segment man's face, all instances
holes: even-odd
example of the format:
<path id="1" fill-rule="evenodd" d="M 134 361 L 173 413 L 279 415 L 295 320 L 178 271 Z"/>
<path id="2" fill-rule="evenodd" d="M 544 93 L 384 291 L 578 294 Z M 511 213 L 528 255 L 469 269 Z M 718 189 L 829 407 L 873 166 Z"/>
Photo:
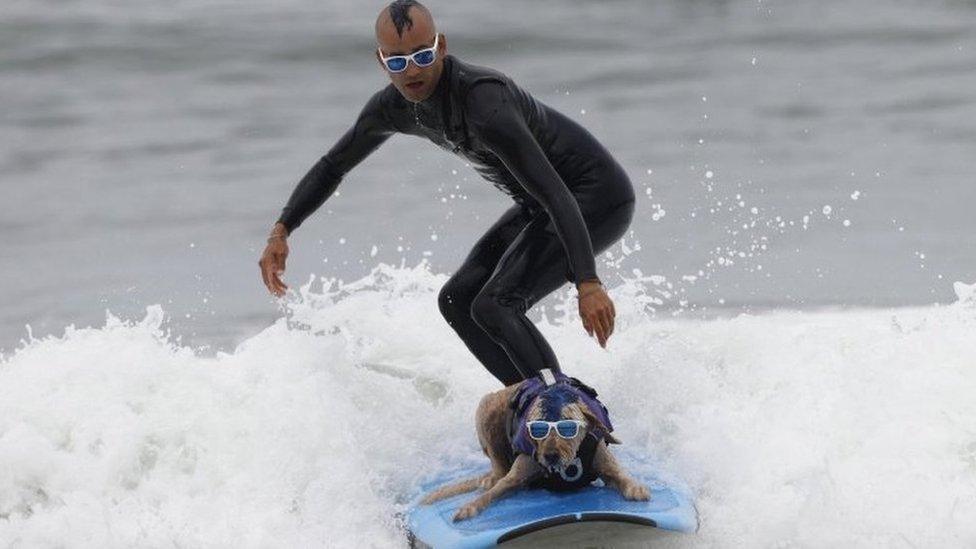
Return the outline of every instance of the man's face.
<path id="1" fill-rule="evenodd" d="M 433 22 L 426 14 L 415 8 L 411 8 L 410 13 L 414 25 L 404 27 L 402 36 L 397 33 L 395 25 L 389 15 L 381 14 L 376 26 L 376 38 L 383 56 L 402 55 L 409 55 L 419 50 L 432 47 L 435 40 L 435 34 Z M 418 67 L 411 59 L 404 71 L 397 73 L 390 73 L 383 63 L 378 50 L 376 54 L 377 60 L 397 90 L 409 101 L 418 102 L 425 100 L 433 93 L 443 69 L 443 60 L 446 53 L 446 38 L 440 34 L 435 63 L 426 67 Z"/>

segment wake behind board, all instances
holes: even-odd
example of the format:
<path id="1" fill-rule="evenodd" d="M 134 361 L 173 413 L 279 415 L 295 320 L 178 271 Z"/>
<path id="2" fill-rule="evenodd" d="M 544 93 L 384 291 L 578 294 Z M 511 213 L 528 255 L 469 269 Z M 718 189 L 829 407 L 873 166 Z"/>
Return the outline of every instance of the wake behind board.
<path id="1" fill-rule="evenodd" d="M 616 490 L 602 485 L 601 480 L 579 491 L 558 493 L 540 489 L 521 489 L 494 502 L 477 516 L 456 522 L 451 519 L 458 508 L 480 494 L 482 490 L 462 494 L 426 505 L 418 503 L 426 494 L 449 482 L 487 472 L 486 466 L 469 466 L 444 473 L 422 485 L 420 494 L 413 499 L 407 512 L 407 523 L 415 547 L 454 548 L 474 548 L 489 547 L 546 529 L 574 523 L 590 523 L 597 528 L 597 522 L 624 522 L 655 529 L 683 532 L 696 532 L 698 525 L 697 512 L 691 500 L 680 492 L 664 484 L 651 473 L 628 468 L 634 462 L 624 458 L 622 462 L 636 479 L 646 483 L 651 492 L 651 501 L 627 501 Z"/>

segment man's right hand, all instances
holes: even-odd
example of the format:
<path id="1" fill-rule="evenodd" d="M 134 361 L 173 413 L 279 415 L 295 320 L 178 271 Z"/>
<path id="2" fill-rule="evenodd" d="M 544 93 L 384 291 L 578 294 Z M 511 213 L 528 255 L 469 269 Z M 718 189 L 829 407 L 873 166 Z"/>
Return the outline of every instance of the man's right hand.
<path id="1" fill-rule="evenodd" d="M 264 283 L 271 293 L 279 297 L 283 295 L 288 288 L 281 279 L 285 269 L 286 260 L 288 255 L 288 247 L 286 239 L 288 235 L 288 231 L 282 223 L 276 223 L 269 237 L 267 245 L 259 261 L 262 276 Z"/>

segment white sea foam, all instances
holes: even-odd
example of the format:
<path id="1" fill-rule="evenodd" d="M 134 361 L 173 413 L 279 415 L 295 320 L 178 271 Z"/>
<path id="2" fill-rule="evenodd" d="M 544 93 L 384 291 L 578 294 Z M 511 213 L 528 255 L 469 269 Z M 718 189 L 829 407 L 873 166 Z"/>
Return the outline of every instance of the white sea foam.
<path id="1" fill-rule="evenodd" d="M 211 358 L 172 343 L 161 308 L 151 306 L 141 322 L 129 322 L 110 317 L 103 328 L 68 329 L 63 337 L 32 340 L 0 364 L 0 546 L 48 547 L 181 546 L 262 547 L 327 546 L 395 546 L 405 541 L 396 517 L 419 476 L 452 460 L 482 460 L 471 424 L 478 397 L 497 386 L 438 315 L 435 294 L 447 277 L 416 269 L 381 266 L 363 281 L 302 288 L 288 315 L 228 353 Z M 695 494 L 703 525 L 699 533 L 662 541 L 671 546 L 972 546 L 976 539 L 976 321 L 973 286 L 955 285 L 960 301 L 950 306 L 910 309 L 774 313 L 713 320 L 655 319 L 644 312 L 644 283 L 634 281 L 613 289 L 619 317 L 607 352 L 586 337 L 575 318 L 572 298 L 547 311 L 538 322 L 568 371 L 595 386 L 609 407 L 623 444 L 652 453 L 667 476 L 684 479 Z"/>

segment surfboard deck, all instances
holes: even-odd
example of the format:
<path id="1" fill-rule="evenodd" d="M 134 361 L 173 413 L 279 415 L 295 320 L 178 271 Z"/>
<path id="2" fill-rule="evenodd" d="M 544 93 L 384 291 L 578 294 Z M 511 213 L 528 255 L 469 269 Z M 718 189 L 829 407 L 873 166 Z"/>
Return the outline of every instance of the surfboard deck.
<path id="1" fill-rule="evenodd" d="M 677 532 L 695 532 L 698 527 L 697 512 L 689 496 L 666 485 L 647 471 L 629 470 L 637 479 L 647 484 L 652 493 L 650 501 L 627 501 L 616 490 L 603 486 L 601 480 L 582 490 L 564 493 L 549 492 L 543 489 L 521 489 L 493 503 L 477 516 L 456 522 L 451 519 L 458 508 L 478 495 L 482 490 L 462 494 L 426 505 L 418 503 L 426 494 L 447 483 L 487 472 L 487 465 L 462 467 L 444 472 L 420 485 L 420 493 L 411 501 L 406 517 L 413 547 L 433 547 L 470 548 L 491 547 L 539 531 L 567 524 L 610 522 L 621 522 Z M 626 467 L 629 460 L 621 460 Z"/>

